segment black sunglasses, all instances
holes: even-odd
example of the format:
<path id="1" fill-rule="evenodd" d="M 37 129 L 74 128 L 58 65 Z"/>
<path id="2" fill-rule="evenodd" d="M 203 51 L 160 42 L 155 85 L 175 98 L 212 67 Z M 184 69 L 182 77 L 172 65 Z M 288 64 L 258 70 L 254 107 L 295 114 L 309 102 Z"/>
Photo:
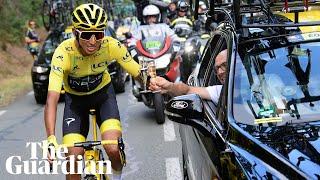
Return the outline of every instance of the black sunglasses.
<path id="1" fill-rule="evenodd" d="M 157 18 L 157 15 L 147 15 L 147 18 L 152 18 L 150 17 Z"/>
<path id="2" fill-rule="evenodd" d="M 90 40 L 93 35 L 94 35 L 97 41 L 102 40 L 104 37 L 104 31 L 81 31 L 76 29 L 77 33 L 79 33 L 79 38 L 84 40 L 88 40 L 86 41 Z"/>

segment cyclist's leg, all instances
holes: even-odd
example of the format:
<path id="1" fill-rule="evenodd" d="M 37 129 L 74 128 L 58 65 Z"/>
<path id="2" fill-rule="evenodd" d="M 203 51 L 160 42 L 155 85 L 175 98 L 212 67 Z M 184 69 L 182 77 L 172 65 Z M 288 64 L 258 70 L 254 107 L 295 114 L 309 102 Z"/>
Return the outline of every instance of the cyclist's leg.
<path id="1" fill-rule="evenodd" d="M 65 95 L 65 104 L 63 126 L 63 144 L 72 144 L 78 142 L 84 142 L 87 136 L 89 129 L 89 117 L 87 108 L 81 106 L 81 100 L 78 100 L 82 97 L 78 97 L 67 93 Z M 78 155 L 82 155 L 83 157 L 84 152 L 83 148 L 77 147 L 71 147 L 73 148 L 68 148 L 68 153 L 65 155 L 68 156 L 74 155 L 74 157 L 78 157 Z M 70 180 L 76 179 L 79 180 L 81 176 L 80 174 L 75 174 L 71 175 L 67 175 L 66 178 Z M 75 173 L 77 173 L 77 163 L 74 164 Z M 69 166 L 70 166 L 68 163 L 67 168 L 68 166 L 68 172 L 70 171 Z"/>
<path id="2" fill-rule="evenodd" d="M 97 109 L 97 122 L 100 128 L 101 136 L 102 140 L 116 140 L 120 137 L 122 136 L 122 131 L 121 127 L 120 118 L 115 92 L 114 92 L 112 84 L 110 84 L 107 90 L 107 92 L 108 98 L 101 103 L 96 109 Z M 121 177 L 121 173 L 123 165 L 123 161 L 122 163 L 121 161 L 118 144 L 114 145 L 104 145 L 104 148 L 111 162 L 112 167 L 113 171 L 113 178 L 116 179 L 120 179 Z"/>

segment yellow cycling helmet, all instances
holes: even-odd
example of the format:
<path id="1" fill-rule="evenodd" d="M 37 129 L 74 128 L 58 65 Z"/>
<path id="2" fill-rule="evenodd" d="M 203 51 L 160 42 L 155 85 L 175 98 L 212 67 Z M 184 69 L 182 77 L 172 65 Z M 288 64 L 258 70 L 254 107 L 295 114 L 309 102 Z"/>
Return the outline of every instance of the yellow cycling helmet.
<path id="1" fill-rule="evenodd" d="M 73 11 L 72 16 L 72 23 L 74 27 L 78 29 L 89 30 L 104 30 L 107 26 L 107 15 L 103 8 L 102 8 L 97 5 L 90 3 L 86 4 L 83 4 L 79 6 Z"/>

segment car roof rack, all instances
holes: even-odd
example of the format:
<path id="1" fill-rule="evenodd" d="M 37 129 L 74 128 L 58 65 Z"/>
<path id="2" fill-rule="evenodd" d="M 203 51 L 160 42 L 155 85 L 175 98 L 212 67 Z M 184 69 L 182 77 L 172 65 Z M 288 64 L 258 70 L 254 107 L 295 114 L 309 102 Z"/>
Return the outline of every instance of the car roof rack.
<path id="1" fill-rule="evenodd" d="M 274 29 L 276 32 L 280 29 L 285 29 L 291 27 L 297 27 L 294 29 L 304 26 L 320 26 L 320 21 L 299 22 L 299 13 L 308 11 L 311 9 L 310 6 L 318 6 L 320 10 L 320 1 L 316 0 L 303 0 L 291 2 L 287 0 L 281 0 L 284 2 L 271 2 L 268 0 L 257 0 L 250 2 L 252 0 L 248 0 L 249 3 L 244 4 L 242 0 L 234 0 L 230 2 L 218 0 L 209 0 L 209 10 L 207 14 L 209 22 L 211 17 L 213 17 L 217 8 L 223 8 L 227 9 L 231 12 L 230 15 L 233 20 L 233 23 L 230 23 L 235 27 L 234 28 L 241 37 L 249 37 L 247 32 L 249 28 Z M 294 13 L 295 20 L 291 22 L 278 22 L 278 19 L 276 18 L 275 11 L 286 13 Z M 244 21 L 244 16 L 252 16 L 256 13 L 260 13 L 260 15 L 266 17 L 264 21 L 252 22 Z M 200 0 L 195 0 L 195 6 L 196 8 Z M 195 19 L 197 16 L 197 11 L 195 11 Z M 280 32 L 283 34 L 283 31 Z"/>

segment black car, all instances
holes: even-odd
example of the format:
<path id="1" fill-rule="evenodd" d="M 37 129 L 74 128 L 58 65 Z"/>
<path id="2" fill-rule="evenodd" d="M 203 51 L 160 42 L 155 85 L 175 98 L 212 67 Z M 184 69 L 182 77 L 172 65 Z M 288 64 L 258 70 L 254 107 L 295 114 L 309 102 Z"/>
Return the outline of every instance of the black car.
<path id="1" fill-rule="evenodd" d="M 34 93 L 35 99 L 37 103 L 42 104 L 46 102 L 49 80 L 50 67 L 51 63 L 52 56 L 55 50 L 61 42 L 65 39 L 72 38 L 72 30 L 66 30 L 63 32 L 57 29 L 51 32 L 47 37 L 39 53 L 38 57 L 35 61 L 32 68 L 31 73 Z M 125 92 L 125 82 L 127 74 L 123 69 L 116 61 L 113 61 L 108 64 L 108 70 L 111 76 L 113 85 L 117 93 L 118 92 Z M 110 37 L 116 38 L 114 31 L 111 27 L 105 28 L 105 35 Z"/>
<path id="2" fill-rule="evenodd" d="M 171 120 L 180 123 L 180 134 L 182 141 L 183 165 L 185 179 L 320 179 L 320 70 L 320 32 L 304 32 L 301 27 L 307 24 L 290 22 L 285 18 L 280 15 L 275 15 L 267 8 L 259 5 L 251 8 L 246 5 L 243 9 L 239 2 L 226 8 L 216 8 L 215 12 L 226 21 L 220 22 L 217 30 L 213 33 L 207 45 L 201 62 L 188 80 L 190 85 L 203 87 L 221 85 L 213 69 L 216 54 L 227 47 L 228 51 L 228 61 L 229 67 L 225 84 L 222 87 L 218 103 L 202 99 L 197 94 L 192 94 L 175 97 L 166 104 L 166 113 Z M 240 13 L 240 8 L 245 21 L 238 21 L 236 12 Z M 234 8 L 234 14 L 230 11 L 230 7 Z M 320 22 L 313 22 L 314 25 L 320 25 Z"/>

